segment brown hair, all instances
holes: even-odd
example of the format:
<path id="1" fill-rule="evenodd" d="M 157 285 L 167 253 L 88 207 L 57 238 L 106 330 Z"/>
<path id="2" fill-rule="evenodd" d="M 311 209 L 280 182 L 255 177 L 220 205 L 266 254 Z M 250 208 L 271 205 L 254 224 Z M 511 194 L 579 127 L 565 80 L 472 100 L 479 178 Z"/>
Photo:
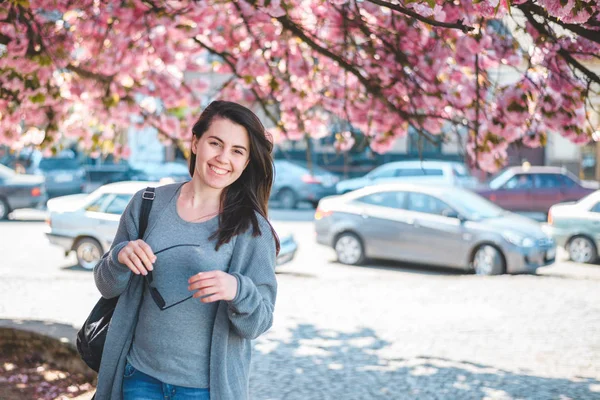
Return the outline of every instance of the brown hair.
<path id="1" fill-rule="evenodd" d="M 239 178 L 222 191 L 221 198 L 221 213 L 219 219 L 219 229 L 210 237 L 218 239 L 216 249 L 228 242 L 235 236 L 244 232 L 252 225 L 253 229 L 253 236 L 261 235 L 256 212 L 268 220 L 268 202 L 273 181 L 274 171 L 272 153 L 273 145 L 266 135 L 265 129 L 259 119 L 251 110 L 237 103 L 226 101 L 213 101 L 202 113 L 192 129 L 193 135 L 198 139 L 208 130 L 214 119 L 225 118 L 245 128 L 248 134 L 250 143 L 248 164 Z M 196 156 L 192 151 L 189 166 L 190 176 L 194 175 L 196 160 Z M 270 228 L 275 239 L 277 254 L 280 247 L 279 240 L 275 231 L 269 222 Z"/>

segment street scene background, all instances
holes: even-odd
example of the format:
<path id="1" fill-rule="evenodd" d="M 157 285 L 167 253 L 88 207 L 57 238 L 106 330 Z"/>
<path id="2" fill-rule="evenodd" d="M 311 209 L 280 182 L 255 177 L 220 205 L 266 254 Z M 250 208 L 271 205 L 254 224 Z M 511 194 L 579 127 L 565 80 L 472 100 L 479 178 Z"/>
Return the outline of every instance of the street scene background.
<path id="1" fill-rule="evenodd" d="M 214 100 L 234 101 L 251 109 L 261 121 L 273 149 L 275 175 L 269 201 L 270 218 L 282 243 L 276 269 L 279 287 L 273 328 L 254 342 L 250 388 L 253 400 L 333 399 L 536 399 L 600 399 L 600 4 L 594 0 L 213 0 L 197 1 L 121 0 L 0 0 L 0 400 L 90 400 L 97 375 L 83 364 L 74 347 L 76 333 L 99 297 L 91 271 L 110 246 L 122 213 L 133 195 L 144 187 L 188 181 L 193 125 Z"/>
<path id="2" fill-rule="evenodd" d="M 595 399 L 600 397 L 600 305 L 600 268 L 566 261 L 564 252 L 559 252 L 557 264 L 539 270 L 538 275 L 475 276 L 453 271 L 389 262 L 369 263 L 363 266 L 345 266 L 336 262 L 334 251 L 314 244 L 313 210 L 275 210 L 270 217 L 297 238 L 299 249 L 295 259 L 278 270 L 279 293 L 273 329 L 255 342 L 251 383 L 253 399 L 302 399 L 308 397 L 323 399 L 518 399 Z M 44 235 L 44 213 L 34 210 L 23 210 L 13 220 L 1 222 L 3 263 L 0 272 L 0 325 L 34 330 L 71 341 L 98 297 L 91 272 L 78 267 L 74 255 L 66 258 L 60 249 L 49 245 Z"/>

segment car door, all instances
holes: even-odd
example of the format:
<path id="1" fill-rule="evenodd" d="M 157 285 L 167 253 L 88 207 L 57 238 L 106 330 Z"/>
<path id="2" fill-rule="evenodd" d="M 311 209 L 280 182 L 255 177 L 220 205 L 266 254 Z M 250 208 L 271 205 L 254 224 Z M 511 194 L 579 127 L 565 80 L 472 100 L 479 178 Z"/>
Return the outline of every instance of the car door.
<path id="1" fill-rule="evenodd" d="M 368 257 L 395 260 L 411 260 L 411 248 L 407 244 L 407 239 L 411 234 L 412 226 L 408 224 L 404 208 L 406 193 L 399 191 L 384 191 L 370 194 L 357 199 L 353 202 L 360 206 L 361 211 L 360 220 L 353 225 L 365 242 Z"/>
<path id="2" fill-rule="evenodd" d="M 501 207 L 511 211 L 534 211 L 531 201 L 532 200 L 531 196 L 533 188 L 533 180 L 530 174 L 516 174 L 499 188 L 489 195 L 489 199 Z"/>
<path id="3" fill-rule="evenodd" d="M 531 193 L 532 205 L 531 204 L 532 210 L 531 211 L 547 213 L 550 207 L 555 204 L 559 203 L 563 201 L 565 188 L 560 175 L 551 173 L 541 173 L 539 174 L 531 174 L 533 179 L 534 189 Z"/>
<path id="4" fill-rule="evenodd" d="M 406 245 L 410 246 L 415 256 L 414 260 L 421 263 L 452 267 L 464 267 L 463 262 L 466 258 L 464 254 L 467 248 L 465 240 L 465 228 L 456 211 L 442 200 L 434 196 L 418 192 L 410 192 L 407 199 L 408 223 L 412 225 L 411 235 L 407 238 L 408 242 Z"/>
<path id="5" fill-rule="evenodd" d="M 581 223 L 581 230 L 590 237 L 594 239 L 597 243 L 600 238 L 600 201 L 592 206 L 590 210 L 585 212 L 583 217 L 579 223 Z"/>

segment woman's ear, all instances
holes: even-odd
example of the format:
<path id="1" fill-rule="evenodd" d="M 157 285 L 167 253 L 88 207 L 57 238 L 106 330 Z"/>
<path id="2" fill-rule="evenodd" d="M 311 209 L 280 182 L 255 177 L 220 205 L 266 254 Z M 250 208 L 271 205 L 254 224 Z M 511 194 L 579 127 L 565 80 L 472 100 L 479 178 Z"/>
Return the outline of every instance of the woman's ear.
<path id="1" fill-rule="evenodd" d="M 199 139 L 194 135 L 192 136 L 191 151 L 193 154 L 197 154 L 197 147 Z"/>

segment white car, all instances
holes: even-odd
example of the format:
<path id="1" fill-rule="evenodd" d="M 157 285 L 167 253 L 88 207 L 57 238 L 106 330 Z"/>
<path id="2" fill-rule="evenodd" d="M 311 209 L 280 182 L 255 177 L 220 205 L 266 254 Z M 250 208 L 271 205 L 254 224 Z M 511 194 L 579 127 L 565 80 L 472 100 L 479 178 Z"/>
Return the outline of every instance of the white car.
<path id="1" fill-rule="evenodd" d="M 50 243 L 63 248 L 66 256 L 72 251 L 76 253 L 78 264 L 85 269 L 93 269 L 101 257 L 110 247 L 116 233 L 121 216 L 133 195 L 140 190 L 149 186 L 156 187 L 162 184 L 154 182 L 129 181 L 108 184 L 101 187 L 89 194 L 82 194 L 60 197 L 50 200 L 47 205 L 49 214 L 47 220 L 46 235 Z M 293 259 L 297 249 L 297 245 L 293 236 L 289 235 L 279 235 L 281 247 L 277 260 L 277 265 L 285 264 Z"/>
<path id="2" fill-rule="evenodd" d="M 362 177 L 340 181 L 336 186 L 336 190 L 339 195 L 368 186 L 379 184 L 398 183 L 406 183 L 449 186 L 456 186 L 468 189 L 474 189 L 477 185 L 477 179 L 471 175 L 465 165 L 457 162 L 441 161 L 401 161 L 386 163 L 374 169 Z"/>

